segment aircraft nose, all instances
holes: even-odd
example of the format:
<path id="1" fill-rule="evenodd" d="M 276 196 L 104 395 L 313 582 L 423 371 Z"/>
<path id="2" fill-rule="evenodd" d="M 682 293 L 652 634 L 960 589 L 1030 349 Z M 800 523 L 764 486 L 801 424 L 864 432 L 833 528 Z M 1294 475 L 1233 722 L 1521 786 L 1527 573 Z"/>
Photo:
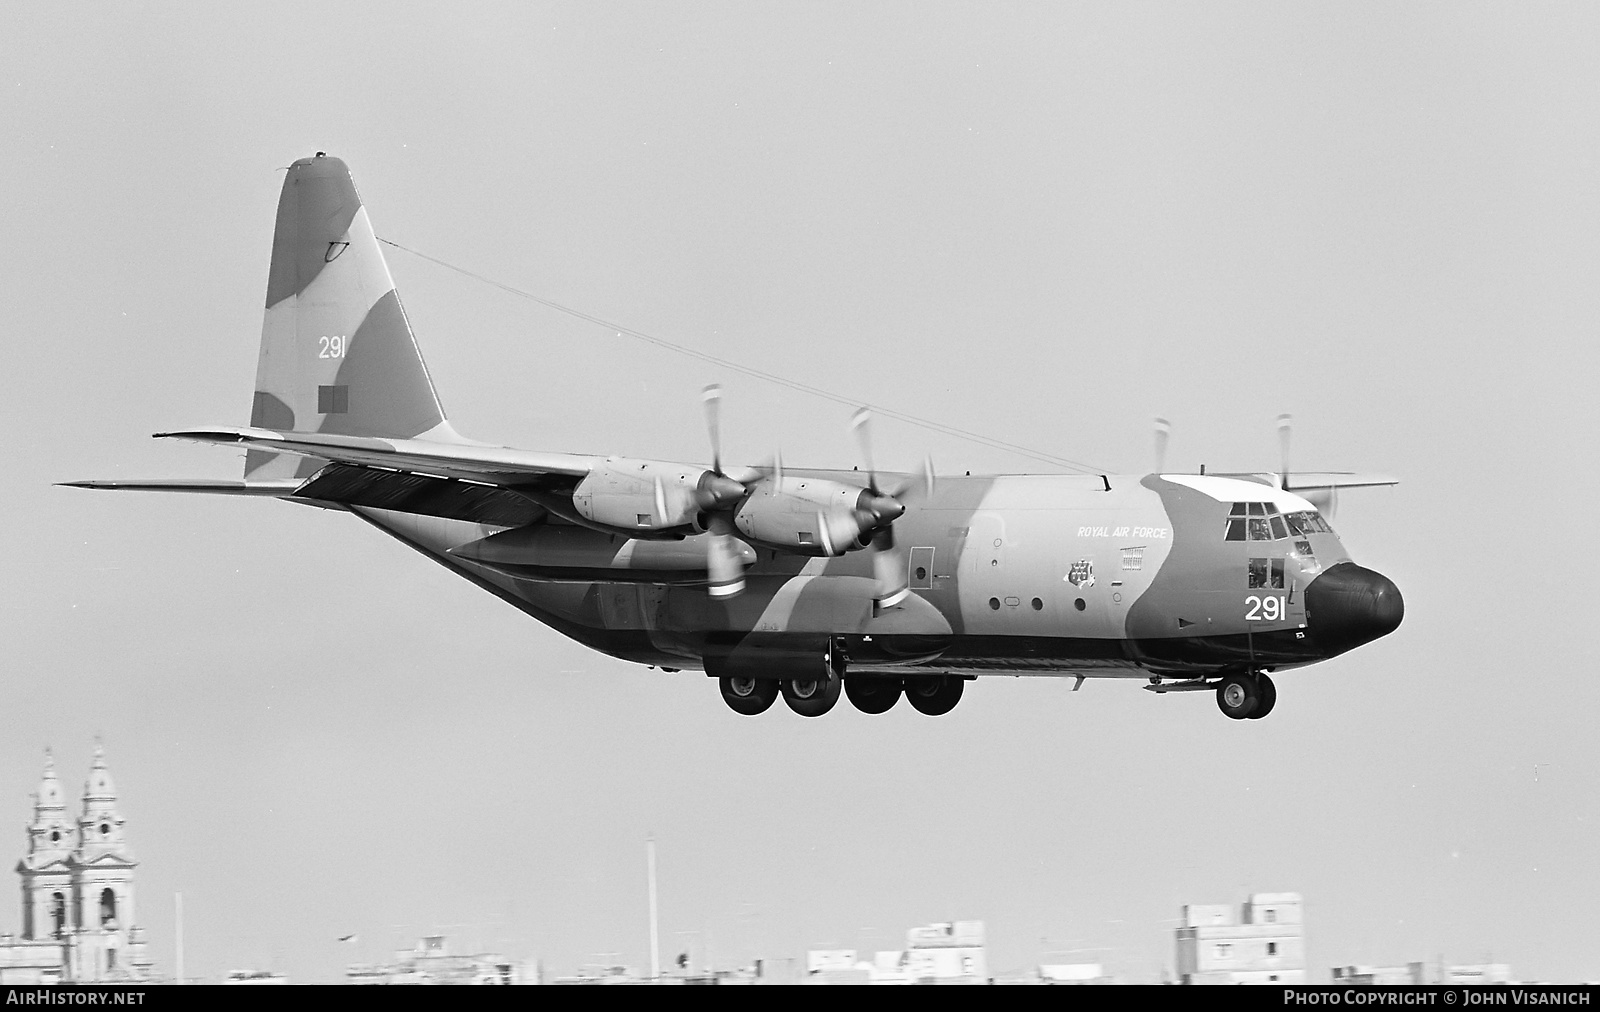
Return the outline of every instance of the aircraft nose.
<path id="1" fill-rule="evenodd" d="M 1307 622 L 1317 645 L 1328 650 L 1330 654 L 1341 653 L 1390 633 L 1400 625 L 1404 612 L 1403 600 L 1397 585 L 1377 572 L 1346 562 L 1333 566 L 1314 579 L 1306 588 Z"/>

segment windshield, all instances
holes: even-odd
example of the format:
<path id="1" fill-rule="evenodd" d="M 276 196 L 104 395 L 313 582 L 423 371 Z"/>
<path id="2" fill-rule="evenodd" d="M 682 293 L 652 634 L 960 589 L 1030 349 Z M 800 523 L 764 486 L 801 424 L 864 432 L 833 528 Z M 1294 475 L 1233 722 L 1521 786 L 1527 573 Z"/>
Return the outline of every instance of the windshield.
<path id="1" fill-rule="evenodd" d="M 1272 503 L 1254 502 L 1233 502 L 1227 522 L 1225 537 L 1226 541 L 1272 541 L 1315 534 L 1333 534 L 1332 529 L 1317 511 L 1301 511 L 1284 514 Z"/>

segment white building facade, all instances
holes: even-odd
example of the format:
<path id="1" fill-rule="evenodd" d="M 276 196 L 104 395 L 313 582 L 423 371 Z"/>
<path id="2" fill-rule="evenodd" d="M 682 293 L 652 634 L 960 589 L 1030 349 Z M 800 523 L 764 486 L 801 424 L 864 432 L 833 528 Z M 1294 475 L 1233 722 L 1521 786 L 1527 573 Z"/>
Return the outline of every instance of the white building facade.
<path id="1" fill-rule="evenodd" d="M 48 753 L 45 771 L 34 800 L 33 818 L 27 828 L 28 850 L 15 869 L 21 878 L 22 928 L 20 935 L 0 932 L 0 984 L 32 984 L 151 981 L 153 974 L 142 932 L 134 921 L 134 860 L 126 842 L 115 786 L 107 769 L 102 748 L 97 746 L 78 818 L 69 818 L 63 791 Z"/>
<path id="2" fill-rule="evenodd" d="M 1182 907 L 1182 919 L 1176 933 L 1177 965 L 1181 984 L 1302 984 L 1307 981 L 1302 898 L 1298 893 L 1257 893 L 1237 910 L 1229 905 L 1189 905 Z"/>

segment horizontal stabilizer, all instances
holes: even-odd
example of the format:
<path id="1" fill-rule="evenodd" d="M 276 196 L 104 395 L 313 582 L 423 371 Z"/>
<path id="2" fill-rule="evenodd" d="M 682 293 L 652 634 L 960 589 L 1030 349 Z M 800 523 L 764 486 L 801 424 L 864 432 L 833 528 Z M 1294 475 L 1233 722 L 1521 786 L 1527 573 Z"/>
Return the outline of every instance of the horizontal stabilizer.
<path id="1" fill-rule="evenodd" d="M 254 482 L 235 480 L 175 479 L 148 479 L 132 481 L 110 480 L 88 480 L 57 483 L 61 486 L 109 490 L 198 493 L 249 496 L 282 497 L 290 496 L 303 483 L 295 479 Z"/>
<path id="2" fill-rule="evenodd" d="M 502 485 L 529 484 L 542 475 L 581 477 L 589 473 L 595 458 L 572 454 L 539 452 L 473 444 L 442 443 L 429 440 L 354 436 L 315 432 L 282 432 L 264 429 L 220 427 L 212 429 L 156 433 L 155 438 L 175 438 L 208 443 L 242 445 L 254 449 L 294 453 L 340 463 L 400 470 L 413 470 L 444 477 Z"/>

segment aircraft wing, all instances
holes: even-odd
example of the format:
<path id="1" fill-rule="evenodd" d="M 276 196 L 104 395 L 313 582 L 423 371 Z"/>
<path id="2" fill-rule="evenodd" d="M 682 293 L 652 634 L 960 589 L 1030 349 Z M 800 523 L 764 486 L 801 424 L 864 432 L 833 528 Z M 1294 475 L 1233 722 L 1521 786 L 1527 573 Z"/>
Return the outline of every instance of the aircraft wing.
<path id="1" fill-rule="evenodd" d="M 1386 475 L 1373 473 L 1325 472 L 1291 472 L 1287 484 L 1288 489 L 1292 491 L 1307 489 L 1395 486 L 1399 484 L 1399 479 Z"/>
<path id="2" fill-rule="evenodd" d="M 448 443 L 418 439 L 394 439 L 305 432 L 283 432 L 254 428 L 219 428 L 158 433 L 155 438 L 173 438 L 224 445 L 233 444 L 266 451 L 294 453 L 349 465 L 412 471 L 447 478 L 504 486 L 536 484 L 541 477 L 581 478 L 589 473 L 596 458 L 582 455 L 532 451 L 465 443 Z"/>
<path id="3" fill-rule="evenodd" d="M 1399 479 L 1388 475 L 1372 473 L 1332 472 L 1296 472 L 1289 473 L 1286 489 L 1294 492 L 1344 488 L 1390 486 L 1399 485 Z M 1216 476 L 1252 481 L 1276 487 L 1279 475 L 1271 472 L 1249 473 L 1226 473 L 1217 472 Z"/>

